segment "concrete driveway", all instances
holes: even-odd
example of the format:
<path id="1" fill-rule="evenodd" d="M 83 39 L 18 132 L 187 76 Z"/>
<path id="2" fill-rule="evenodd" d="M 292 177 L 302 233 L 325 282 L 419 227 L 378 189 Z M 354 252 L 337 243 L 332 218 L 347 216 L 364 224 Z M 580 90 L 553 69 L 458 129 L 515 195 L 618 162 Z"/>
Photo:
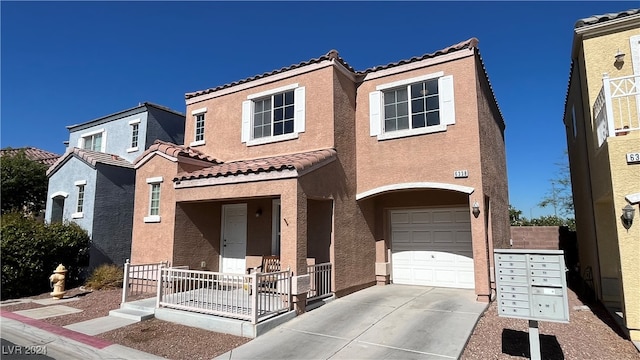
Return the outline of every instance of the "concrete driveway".
<path id="1" fill-rule="evenodd" d="M 339 299 L 334 300 L 321 307 L 306 313 L 221 356 L 217 359 L 458 359 L 478 319 L 489 304 L 476 302 L 473 290 L 396 285 L 371 287 Z"/>

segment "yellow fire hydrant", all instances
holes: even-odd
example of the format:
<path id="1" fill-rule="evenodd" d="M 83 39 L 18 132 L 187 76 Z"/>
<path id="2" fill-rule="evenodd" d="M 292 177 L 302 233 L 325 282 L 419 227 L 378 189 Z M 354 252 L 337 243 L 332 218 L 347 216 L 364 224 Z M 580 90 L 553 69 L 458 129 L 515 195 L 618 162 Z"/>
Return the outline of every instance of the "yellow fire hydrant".
<path id="1" fill-rule="evenodd" d="M 51 275 L 49 279 L 53 287 L 53 292 L 50 293 L 54 300 L 62 298 L 66 292 L 64 289 L 65 287 L 65 274 L 67 271 L 65 267 L 61 263 L 55 270 L 53 275 Z"/>

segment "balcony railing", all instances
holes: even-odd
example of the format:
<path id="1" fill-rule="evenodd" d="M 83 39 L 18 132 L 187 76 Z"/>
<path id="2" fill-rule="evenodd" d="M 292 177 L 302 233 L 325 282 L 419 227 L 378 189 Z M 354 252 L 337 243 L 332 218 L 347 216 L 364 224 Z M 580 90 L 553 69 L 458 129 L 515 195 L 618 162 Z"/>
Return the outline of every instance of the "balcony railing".
<path id="1" fill-rule="evenodd" d="M 603 77 L 603 86 L 596 99 L 593 106 L 593 113 L 597 129 L 598 139 L 598 145 L 601 146 L 609 136 L 623 136 L 635 131 L 640 131 L 640 75 L 633 75 L 615 78 L 610 78 L 606 73 Z"/>

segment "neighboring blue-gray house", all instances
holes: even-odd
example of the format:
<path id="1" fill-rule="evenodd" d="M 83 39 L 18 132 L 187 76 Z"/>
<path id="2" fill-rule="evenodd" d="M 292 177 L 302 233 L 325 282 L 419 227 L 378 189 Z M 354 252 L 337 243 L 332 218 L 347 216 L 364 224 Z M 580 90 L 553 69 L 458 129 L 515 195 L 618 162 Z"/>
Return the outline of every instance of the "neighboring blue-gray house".
<path id="1" fill-rule="evenodd" d="M 141 154 L 157 139 L 182 144 L 184 139 L 185 115 L 165 107 L 150 103 L 143 103 L 136 107 L 80 124 L 66 127 L 70 130 L 69 145 L 65 154 L 47 170 L 49 180 L 45 221 L 50 222 L 74 221 L 87 231 L 91 238 L 90 259 L 89 270 L 103 263 L 123 264 L 130 257 L 135 185 L 135 170 L 132 162 Z"/>

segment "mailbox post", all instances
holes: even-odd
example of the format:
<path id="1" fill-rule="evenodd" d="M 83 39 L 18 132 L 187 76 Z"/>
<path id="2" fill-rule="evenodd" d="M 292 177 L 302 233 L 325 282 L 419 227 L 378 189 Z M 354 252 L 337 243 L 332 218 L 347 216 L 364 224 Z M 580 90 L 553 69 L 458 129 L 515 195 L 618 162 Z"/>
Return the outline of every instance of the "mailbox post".
<path id="1" fill-rule="evenodd" d="M 499 316 L 525 319 L 529 320 L 529 333 L 531 360 L 537 360 L 541 359 L 538 326 L 538 321 L 547 321 L 569 323 L 569 314 L 564 255 L 563 250 L 494 249 L 498 311 Z"/>

